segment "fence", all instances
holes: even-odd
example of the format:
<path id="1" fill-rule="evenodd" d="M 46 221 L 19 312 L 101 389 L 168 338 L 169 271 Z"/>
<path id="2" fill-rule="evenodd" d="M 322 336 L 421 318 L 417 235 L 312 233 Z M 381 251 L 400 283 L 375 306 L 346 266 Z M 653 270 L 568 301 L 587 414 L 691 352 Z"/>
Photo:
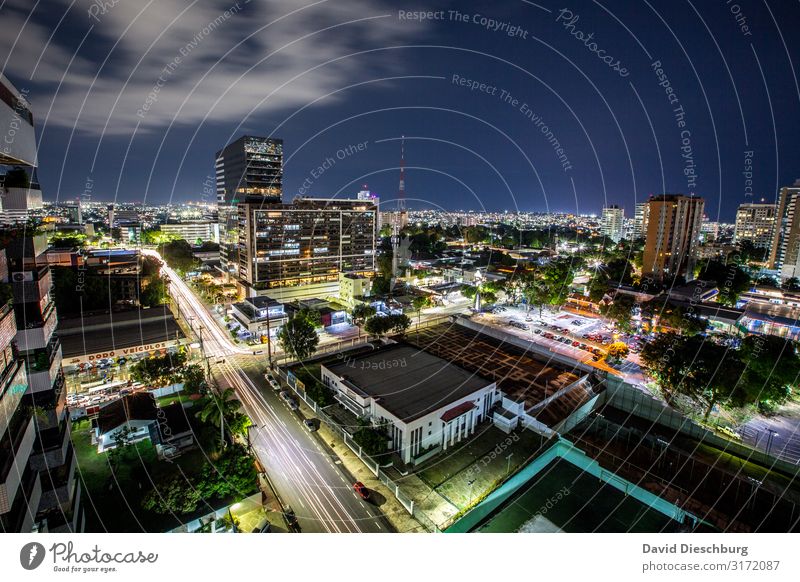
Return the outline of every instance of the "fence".
<path id="1" fill-rule="evenodd" d="M 766 467 L 791 475 L 797 475 L 800 471 L 800 466 L 792 462 L 792 458 L 780 458 L 779 455 L 768 454 L 750 447 L 748 445 L 728 440 L 699 425 L 679 412 L 672 409 L 666 404 L 644 393 L 640 390 L 616 378 L 608 377 L 606 381 L 605 402 L 615 408 L 677 431 L 696 440 Z"/>
<path id="2" fill-rule="evenodd" d="M 278 368 L 278 373 L 290 387 L 317 416 L 323 423 L 332 430 L 380 481 L 390 490 L 406 511 L 420 521 L 427 521 L 433 528 L 437 527 L 427 517 L 419 518 L 420 512 L 415 510 L 414 501 L 404 494 L 400 488 L 380 467 L 379 463 L 370 457 L 354 439 L 313 400 L 307 397 L 303 391 L 299 391 L 289 380 L 287 372 Z M 426 523 L 422 524 L 427 527 Z"/>

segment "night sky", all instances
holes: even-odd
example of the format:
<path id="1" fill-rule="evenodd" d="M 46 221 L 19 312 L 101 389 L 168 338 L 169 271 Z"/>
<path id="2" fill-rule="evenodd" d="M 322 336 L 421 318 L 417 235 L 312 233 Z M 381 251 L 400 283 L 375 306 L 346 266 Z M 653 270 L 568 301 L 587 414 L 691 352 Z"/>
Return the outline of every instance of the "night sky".
<path id="1" fill-rule="evenodd" d="M 778 188 L 800 178 L 800 92 L 795 68 L 800 62 L 796 33 L 800 20 L 800 3 L 785 1 L 618 1 L 390 2 L 370 0 L 289 1 L 146 0 L 10 0 L 0 7 L 0 55 L 7 55 L 2 70 L 31 100 L 39 141 L 39 177 L 46 200 L 65 200 L 88 195 L 94 200 L 151 202 L 213 201 L 214 152 L 243 133 L 284 138 L 284 200 L 300 192 L 316 197 L 353 196 L 364 182 L 386 202 L 397 197 L 400 136 L 405 135 L 407 205 L 412 208 L 562 211 L 596 214 L 604 204 L 620 204 L 631 217 L 634 203 L 659 192 L 681 192 L 705 197 L 709 219 L 731 221 L 738 203 L 774 198 Z M 421 22 L 412 11 L 429 11 Z"/>

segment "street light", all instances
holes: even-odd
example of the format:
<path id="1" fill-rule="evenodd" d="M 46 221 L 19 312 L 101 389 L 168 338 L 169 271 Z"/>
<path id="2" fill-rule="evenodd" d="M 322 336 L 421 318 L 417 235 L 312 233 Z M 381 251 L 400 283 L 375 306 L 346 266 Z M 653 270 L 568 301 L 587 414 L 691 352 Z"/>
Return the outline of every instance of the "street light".
<path id="1" fill-rule="evenodd" d="M 469 489 L 469 501 L 468 506 L 472 504 L 473 484 L 474 486 L 475 480 L 476 479 L 472 479 L 468 481 Z"/>
<path id="2" fill-rule="evenodd" d="M 510 473 L 510 461 L 514 454 L 513 452 L 506 456 L 507 462 L 507 477 Z"/>

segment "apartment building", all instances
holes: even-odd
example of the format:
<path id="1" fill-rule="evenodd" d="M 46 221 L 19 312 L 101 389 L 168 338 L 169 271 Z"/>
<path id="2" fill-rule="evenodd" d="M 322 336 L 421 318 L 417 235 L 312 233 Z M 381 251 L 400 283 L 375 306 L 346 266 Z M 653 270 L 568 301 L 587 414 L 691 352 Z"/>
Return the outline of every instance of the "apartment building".
<path id="1" fill-rule="evenodd" d="M 697 256 L 697 251 L 703 217 L 704 199 L 674 194 L 665 194 L 649 198 L 648 223 L 643 260 L 643 274 L 659 281 L 672 281 L 678 279 L 692 280 Z"/>

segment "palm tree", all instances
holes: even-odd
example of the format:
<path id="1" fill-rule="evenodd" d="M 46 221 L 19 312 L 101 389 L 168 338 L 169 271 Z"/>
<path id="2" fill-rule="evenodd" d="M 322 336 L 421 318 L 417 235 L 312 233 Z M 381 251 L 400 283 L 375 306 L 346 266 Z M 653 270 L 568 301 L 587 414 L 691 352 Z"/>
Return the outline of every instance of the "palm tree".
<path id="1" fill-rule="evenodd" d="M 220 428 L 221 446 L 225 446 L 224 434 L 226 417 L 233 415 L 238 411 L 240 406 L 238 401 L 233 398 L 235 394 L 233 389 L 227 387 L 220 395 L 216 394 L 213 390 L 209 392 L 207 397 L 202 407 L 195 415 L 203 422 L 208 422 L 214 426 Z"/>

